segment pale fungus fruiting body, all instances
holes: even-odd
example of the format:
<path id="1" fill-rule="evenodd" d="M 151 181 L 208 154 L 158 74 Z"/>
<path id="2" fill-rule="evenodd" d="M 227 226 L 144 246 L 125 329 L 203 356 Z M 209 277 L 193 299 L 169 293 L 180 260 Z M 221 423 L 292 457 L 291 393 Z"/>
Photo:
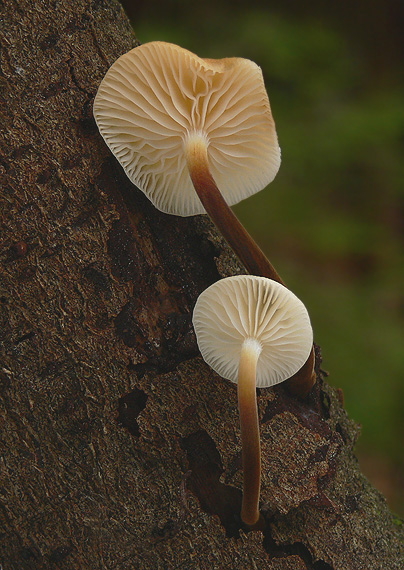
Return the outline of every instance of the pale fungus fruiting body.
<path id="1" fill-rule="evenodd" d="M 280 152 L 274 123 L 260 67 L 248 59 L 233 58 L 219 60 L 203 59 L 178 46 L 163 42 L 152 42 L 138 47 L 120 57 L 111 67 L 101 83 L 94 101 L 94 117 L 105 142 L 121 164 L 130 180 L 163 212 L 183 216 L 207 213 L 250 273 L 257 276 L 238 276 L 221 280 L 202 293 L 195 306 L 193 320 L 200 350 L 207 363 L 222 376 L 238 383 L 238 393 L 244 471 L 242 521 L 253 527 L 259 520 L 260 464 L 260 447 L 256 387 L 272 386 L 293 376 L 293 393 L 305 396 L 313 384 L 313 335 L 307 311 L 299 299 L 284 287 L 279 275 L 229 207 L 264 188 L 273 180 L 280 166 Z"/>
<path id="2" fill-rule="evenodd" d="M 230 58 L 219 60 L 203 59 L 178 46 L 163 42 L 151 42 L 135 48 L 118 59 L 109 70 L 101 83 L 94 102 L 94 115 L 101 134 L 133 183 L 141 189 L 158 209 L 167 213 L 183 216 L 205 213 L 205 209 L 194 190 L 189 170 L 195 157 L 206 153 L 210 172 L 229 206 L 261 190 L 274 179 L 280 164 L 280 152 L 268 98 L 260 68 L 250 60 L 239 58 Z"/>
<path id="3" fill-rule="evenodd" d="M 163 212 L 183 216 L 207 213 L 250 274 L 269 278 L 283 284 L 281 277 L 229 207 L 262 189 L 273 180 L 280 166 L 280 151 L 274 122 L 260 67 L 250 60 L 239 58 L 203 59 L 178 46 L 163 42 L 151 42 L 140 46 L 121 56 L 110 68 L 101 83 L 94 101 L 94 116 L 101 134 L 133 183 Z M 314 383 L 313 367 L 314 355 L 313 350 L 307 363 L 290 382 L 291 392 L 299 396 L 306 396 Z"/>
<path id="4" fill-rule="evenodd" d="M 282 282 L 276 271 L 231 210 L 230 206 L 261 190 L 274 179 L 280 165 L 280 150 L 269 102 L 260 68 L 253 62 L 244 58 L 203 59 L 178 46 L 163 42 L 151 42 L 135 48 L 122 56 L 112 65 L 101 83 L 94 101 L 94 116 L 101 134 L 111 150 L 120 162 L 131 181 L 163 212 L 183 216 L 207 213 L 250 273 L 269 277 Z"/>
<path id="5" fill-rule="evenodd" d="M 289 290 L 280 284 L 262 277 L 244 275 L 226 278 L 216 282 L 200 295 L 194 309 L 193 322 L 197 333 L 198 345 L 203 357 L 219 375 L 234 382 L 238 382 L 238 369 L 241 349 L 243 345 L 249 346 L 251 351 L 256 351 L 258 359 L 256 381 L 256 387 L 267 387 L 282 382 L 297 372 L 308 358 L 313 342 L 309 316 L 303 303 Z"/>
<path id="6" fill-rule="evenodd" d="M 238 384 L 238 395 L 244 470 L 242 520 L 249 525 L 254 526 L 259 519 L 260 465 L 260 448 L 256 388 L 275 385 L 293 376 L 306 362 L 312 350 L 313 340 L 312 328 L 306 308 L 296 296 L 282 285 L 267 278 L 251 276 L 234 276 L 216 282 L 200 295 L 194 308 L 193 321 L 199 348 L 204 359 L 218 374 Z"/>

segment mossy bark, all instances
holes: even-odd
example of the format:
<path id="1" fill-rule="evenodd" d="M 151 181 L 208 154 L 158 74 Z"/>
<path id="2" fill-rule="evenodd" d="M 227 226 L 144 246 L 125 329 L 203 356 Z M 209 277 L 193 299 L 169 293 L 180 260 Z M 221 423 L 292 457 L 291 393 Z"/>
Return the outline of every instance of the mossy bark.
<path id="1" fill-rule="evenodd" d="M 2 570 L 65 569 L 277 569 L 398 569 L 403 567 L 403 529 L 388 511 L 384 499 L 372 488 L 360 472 L 352 450 L 358 430 L 345 413 L 335 391 L 325 383 L 320 370 L 316 387 L 306 403 L 294 400 L 281 388 L 259 392 L 263 457 L 262 509 L 266 519 L 265 533 L 243 531 L 239 516 L 242 482 L 236 387 L 214 375 L 199 357 L 191 323 L 191 310 L 200 291 L 222 276 L 243 272 L 224 242 L 204 217 L 180 219 L 160 214 L 130 183 L 109 153 L 97 131 L 92 115 L 92 99 L 107 68 L 119 55 L 137 45 L 128 21 L 116 0 L 3 0 L 0 6 L 0 352 L 0 563 Z"/>

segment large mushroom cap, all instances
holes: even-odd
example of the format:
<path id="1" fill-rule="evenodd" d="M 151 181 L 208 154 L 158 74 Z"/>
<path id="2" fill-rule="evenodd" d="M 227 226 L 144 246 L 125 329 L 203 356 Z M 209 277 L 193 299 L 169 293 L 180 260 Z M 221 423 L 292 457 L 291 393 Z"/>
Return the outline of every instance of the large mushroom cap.
<path id="1" fill-rule="evenodd" d="M 205 213 L 204 209 L 194 189 L 188 172 L 185 154 L 187 142 L 196 136 L 206 141 L 210 170 L 227 203 L 232 205 L 264 188 L 275 176 L 280 166 L 280 152 L 274 123 L 260 68 L 254 62 L 240 58 L 232 58 L 219 60 L 203 59 L 178 46 L 162 42 L 151 42 L 135 48 L 118 59 L 109 70 L 101 83 L 94 102 L 94 115 L 99 129 L 108 146 L 121 163 L 131 181 L 143 191 L 157 208 L 164 212 L 184 216 Z"/>
<path id="2" fill-rule="evenodd" d="M 219 375 L 234 382 L 238 382 L 238 369 L 242 344 L 247 340 L 258 344 L 261 350 L 257 365 L 256 380 L 257 387 L 266 387 L 282 382 L 297 372 L 307 360 L 313 345 L 313 334 L 308 313 L 304 305 L 294 294 L 281 284 L 267 278 L 243 275 L 226 278 L 214 283 L 200 295 L 194 308 L 193 321 L 199 348 L 204 359 Z"/>

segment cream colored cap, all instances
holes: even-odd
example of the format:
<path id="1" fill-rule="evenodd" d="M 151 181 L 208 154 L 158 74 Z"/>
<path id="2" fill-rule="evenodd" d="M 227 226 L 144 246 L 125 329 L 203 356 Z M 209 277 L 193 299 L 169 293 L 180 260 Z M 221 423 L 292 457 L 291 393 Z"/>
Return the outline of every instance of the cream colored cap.
<path id="1" fill-rule="evenodd" d="M 280 149 L 261 70 L 256 64 L 247 59 L 231 58 L 218 60 L 202 59 L 181 47 L 163 42 L 151 42 L 137 47 L 119 58 L 111 67 L 101 83 L 94 102 L 94 115 L 100 132 L 110 149 L 120 162 L 131 181 L 142 190 L 157 208 L 163 212 L 184 216 L 206 213 L 192 185 L 187 166 L 185 152 L 188 140 L 197 137 L 206 141 L 211 174 L 228 204 L 232 205 L 259 191 L 272 181 L 280 167 Z"/>
<path id="2" fill-rule="evenodd" d="M 310 354 L 313 343 L 313 334 L 308 313 L 303 303 L 288 289 L 275 281 L 262 277 L 242 275 L 223 279 L 210 286 L 199 296 L 193 312 L 193 322 L 199 348 L 204 359 L 219 375 L 234 382 L 238 382 L 238 371 L 241 349 L 244 341 L 254 341 L 260 345 L 261 351 L 257 365 L 256 379 L 257 387 L 266 387 L 282 382 L 295 374 L 303 366 Z"/>

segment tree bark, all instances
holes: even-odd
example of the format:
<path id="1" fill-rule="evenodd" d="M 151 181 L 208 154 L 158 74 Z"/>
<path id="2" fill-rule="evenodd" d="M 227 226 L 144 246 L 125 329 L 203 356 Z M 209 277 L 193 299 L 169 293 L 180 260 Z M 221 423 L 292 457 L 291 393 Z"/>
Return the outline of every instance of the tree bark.
<path id="1" fill-rule="evenodd" d="M 267 524 L 264 531 L 246 532 L 240 520 L 242 477 L 236 387 L 213 373 L 199 357 L 191 322 L 192 308 L 199 293 L 218 278 L 244 271 L 205 216 L 181 219 L 159 213 L 129 182 L 99 136 L 92 115 L 92 102 L 100 80 L 116 58 L 137 44 L 121 6 L 114 0 L 2 0 L 0 7 L 0 221 L 0 435 L 0 567 L 4 570 L 61 569 L 260 569 L 279 570 L 322 569 L 347 570 L 404 568 L 403 527 L 388 511 L 385 501 L 361 474 L 352 450 L 359 430 L 348 418 L 336 392 L 325 383 L 317 354 L 318 383 L 304 403 L 290 398 L 281 386 L 259 392 L 263 462 L 261 508 Z"/>

